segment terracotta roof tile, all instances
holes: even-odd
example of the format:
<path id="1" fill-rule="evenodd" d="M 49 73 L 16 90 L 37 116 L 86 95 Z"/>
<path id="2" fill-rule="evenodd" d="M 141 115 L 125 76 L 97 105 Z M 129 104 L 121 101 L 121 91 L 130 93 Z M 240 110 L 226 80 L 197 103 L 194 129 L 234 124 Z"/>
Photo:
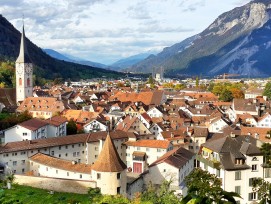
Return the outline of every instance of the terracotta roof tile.
<path id="1" fill-rule="evenodd" d="M 165 140 L 139 140 L 135 141 L 127 141 L 125 144 L 125 145 L 130 146 L 146 147 L 153 148 L 158 148 L 167 149 L 171 143 L 169 141 Z"/>
<path id="2" fill-rule="evenodd" d="M 45 121 L 51 125 L 58 126 L 68 121 L 67 120 L 67 119 L 63 117 L 59 116 L 55 116 L 53 117 L 52 117 L 46 120 Z"/>
<path id="3" fill-rule="evenodd" d="M 31 119 L 26 121 L 25 121 L 19 124 L 18 125 L 33 131 L 38 129 L 42 127 L 47 125 L 48 123 L 45 121 L 40 119 L 34 118 Z"/>
<path id="4" fill-rule="evenodd" d="M 97 160 L 96 161 L 92 166 L 92 169 L 99 172 L 120 172 L 126 169 L 127 167 L 123 161 L 121 160 L 114 144 L 109 134 L 107 137 L 103 146 L 102 150 L 99 155 Z"/>
<path id="5" fill-rule="evenodd" d="M 51 167 L 64 170 L 75 172 L 77 172 L 89 174 L 91 173 L 91 165 L 80 163 L 72 163 L 72 161 L 66 160 L 65 160 L 47 155 L 47 154 L 38 153 L 30 157 L 30 161 L 33 161 L 40 164 Z"/>
<path id="6" fill-rule="evenodd" d="M 27 110 L 31 112 L 32 111 L 40 111 L 51 112 L 55 113 L 58 112 L 62 112 L 64 109 L 64 103 L 61 101 L 57 100 L 57 98 L 47 97 L 28 97 L 23 101 L 17 109 L 17 111 L 21 111 L 20 112 Z"/>
<path id="7" fill-rule="evenodd" d="M 149 166 L 151 167 L 164 162 L 169 164 L 179 169 L 192 159 L 195 154 L 186 149 L 182 147 L 176 149 L 174 149 L 168 152 L 161 157 Z"/>

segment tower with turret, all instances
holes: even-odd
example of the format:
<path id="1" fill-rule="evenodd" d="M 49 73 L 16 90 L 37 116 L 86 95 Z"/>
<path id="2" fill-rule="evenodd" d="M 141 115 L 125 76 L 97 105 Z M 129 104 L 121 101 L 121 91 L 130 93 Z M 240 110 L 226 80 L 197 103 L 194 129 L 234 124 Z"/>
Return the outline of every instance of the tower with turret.
<path id="1" fill-rule="evenodd" d="M 112 195 L 121 194 L 125 196 L 126 195 L 126 191 L 127 179 L 126 170 L 127 166 L 126 165 L 121 159 L 111 138 L 109 134 L 108 134 L 104 143 L 101 151 L 98 157 L 98 158 L 93 165 L 92 164 L 91 171 L 92 179 L 96 181 L 97 185 L 97 187 L 101 189 L 101 193 L 104 194 Z"/>
<path id="2" fill-rule="evenodd" d="M 33 96 L 33 65 L 30 59 L 27 49 L 27 48 L 24 27 L 23 25 L 23 27 L 21 37 L 20 50 L 19 55 L 16 61 L 16 102 L 19 103 L 25 99 L 25 98 Z"/>

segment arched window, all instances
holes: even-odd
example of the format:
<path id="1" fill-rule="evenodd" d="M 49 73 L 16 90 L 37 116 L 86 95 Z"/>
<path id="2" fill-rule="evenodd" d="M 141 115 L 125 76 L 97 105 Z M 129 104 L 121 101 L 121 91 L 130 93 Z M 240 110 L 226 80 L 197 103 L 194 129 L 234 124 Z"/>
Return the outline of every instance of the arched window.
<path id="1" fill-rule="evenodd" d="M 27 78 L 27 87 L 31 86 L 30 85 L 30 80 L 31 79 Z"/>
<path id="2" fill-rule="evenodd" d="M 22 78 L 19 78 L 19 84 L 21 87 L 22 83 Z"/>

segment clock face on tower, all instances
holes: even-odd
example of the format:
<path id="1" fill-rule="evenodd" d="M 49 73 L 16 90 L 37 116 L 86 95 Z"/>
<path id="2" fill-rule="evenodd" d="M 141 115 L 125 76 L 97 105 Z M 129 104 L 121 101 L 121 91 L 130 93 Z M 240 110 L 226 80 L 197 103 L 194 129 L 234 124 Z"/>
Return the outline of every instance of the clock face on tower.
<path id="1" fill-rule="evenodd" d="M 31 73 L 32 71 L 32 67 L 27 65 L 24 67 L 26 67 L 25 70 L 27 74 Z"/>
<path id="2" fill-rule="evenodd" d="M 17 74 L 21 75 L 23 72 L 24 68 L 22 64 L 19 64 L 17 68 L 16 69 Z"/>

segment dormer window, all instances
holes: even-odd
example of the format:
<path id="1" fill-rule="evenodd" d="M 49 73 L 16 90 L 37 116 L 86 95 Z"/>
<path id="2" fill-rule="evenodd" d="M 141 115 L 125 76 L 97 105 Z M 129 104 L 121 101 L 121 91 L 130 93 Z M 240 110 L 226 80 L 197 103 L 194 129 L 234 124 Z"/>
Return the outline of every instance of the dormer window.
<path id="1" fill-rule="evenodd" d="M 240 159 L 236 158 L 235 160 L 235 164 L 238 165 L 243 165 L 244 163 L 244 159 Z"/>

